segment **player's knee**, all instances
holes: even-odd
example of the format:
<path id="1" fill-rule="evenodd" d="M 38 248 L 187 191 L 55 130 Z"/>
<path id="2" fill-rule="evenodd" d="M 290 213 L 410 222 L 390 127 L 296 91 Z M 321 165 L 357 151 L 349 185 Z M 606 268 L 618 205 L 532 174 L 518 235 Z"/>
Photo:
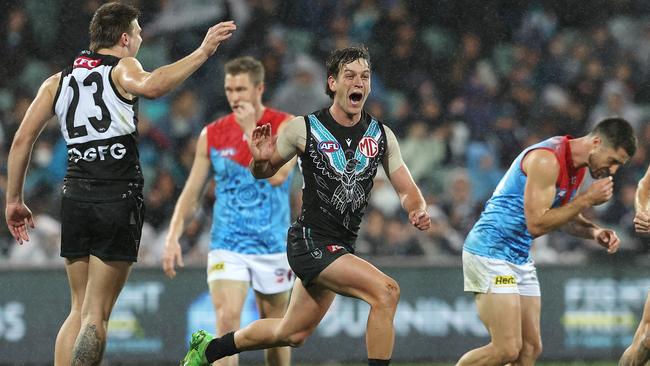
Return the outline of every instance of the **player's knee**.
<path id="1" fill-rule="evenodd" d="M 220 333 L 232 331 L 239 329 L 240 325 L 240 317 L 241 315 L 239 311 L 224 309 L 220 309 L 217 313 L 217 324 Z"/>
<path id="2" fill-rule="evenodd" d="M 391 278 L 388 278 L 382 285 L 381 289 L 379 290 L 374 303 L 371 303 L 371 306 L 378 307 L 395 310 L 399 301 L 400 295 L 400 288 L 397 282 Z"/>
<path id="3" fill-rule="evenodd" d="M 77 312 L 80 314 L 81 314 L 83 307 L 83 299 L 80 299 L 74 296 L 73 297 L 71 303 L 71 313 L 73 312 Z"/>
<path id="4" fill-rule="evenodd" d="M 513 339 L 498 345 L 495 345 L 495 350 L 497 358 L 499 359 L 501 364 L 504 364 L 516 361 L 519 357 L 520 353 L 522 350 L 522 340 Z"/>
<path id="5" fill-rule="evenodd" d="M 314 330 L 308 330 L 306 331 L 302 331 L 296 332 L 288 336 L 286 340 L 288 345 L 295 348 L 300 347 L 304 344 L 313 331 Z"/>
<path id="6" fill-rule="evenodd" d="M 74 318 L 80 321 L 82 318 L 82 312 L 80 308 L 78 308 L 72 307 L 68 316 Z"/>
<path id="7" fill-rule="evenodd" d="M 507 349 L 502 349 L 499 353 L 500 364 L 508 364 L 513 362 L 517 360 L 519 357 L 520 351 L 514 348 L 505 348 Z"/>
<path id="8" fill-rule="evenodd" d="M 88 309 L 84 309 L 80 314 L 80 319 L 82 323 L 87 324 L 93 324 L 98 325 L 107 324 L 111 313 L 105 312 L 107 311 Z"/>
<path id="9" fill-rule="evenodd" d="M 387 284 L 387 289 L 390 294 L 391 300 L 394 304 L 395 308 L 396 306 L 399 301 L 401 293 L 401 290 L 399 285 L 396 281 L 391 278 L 389 282 Z"/>
<path id="10" fill-rule="evenodd" d="M 541 339 L 531 341 L 529 340 L 523 342 L 522 348 L 520 353 L 527 358 L 533 359 L 537 359 L 541 354 L 543 349 Z"/>

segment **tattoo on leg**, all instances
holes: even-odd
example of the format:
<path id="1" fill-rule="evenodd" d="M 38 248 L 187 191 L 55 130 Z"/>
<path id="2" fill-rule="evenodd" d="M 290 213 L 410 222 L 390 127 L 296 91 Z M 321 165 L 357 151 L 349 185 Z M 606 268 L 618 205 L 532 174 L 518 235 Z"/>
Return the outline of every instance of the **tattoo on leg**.
<path id="1" fill-rule="evenodd" d="M 638 344 L 638 347 L 632 346 L 626 350 L 619 361 L 618 366 L 641 366 L 646 364 L 650 359 L 650 350 L 646 345 L 644 341 L 643 341 Z"/>
<path id="2" fill-rule="evenodd" d="M 72 366 L 92 366 L 99 365 L 102 359 L 105 344 L 103 339 L 100 338 L 98 334 L 96 325 L 86 325 L 78 337 L 74 347 L 72 358 Z"/>
<path id="3" fill-rule="evenodd" d="M 635 360 L 635 364 L 640 365 L 645 365 L 650 358 L 650 348 L 649 350 L 645 343 L 646 342 L 642 342 L 636 355 Z"/>

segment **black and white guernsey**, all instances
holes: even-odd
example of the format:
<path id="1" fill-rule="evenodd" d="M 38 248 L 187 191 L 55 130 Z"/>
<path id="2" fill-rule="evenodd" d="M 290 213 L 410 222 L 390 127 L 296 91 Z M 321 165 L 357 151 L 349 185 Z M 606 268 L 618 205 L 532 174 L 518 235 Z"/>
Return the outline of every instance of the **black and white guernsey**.
<path id="1" fill-rule="evenodd" d="M 128 100 L 119 93 L 111 78 L 111 74 L 120 59 L 113 56 L 100 54 L 89 51 L 82 51 L 71 65 L 63 70 L 53 107 L 60 123 L 60 128 L 67 145 L 68 153 L 68 166 L 64 188 L 64 195 L 89 197 L 104 190 L 109 197 L 118 192 L 122 197 L 128 192 L 141 190 L 143 180 L 137 147 L 138 99 Z"/>

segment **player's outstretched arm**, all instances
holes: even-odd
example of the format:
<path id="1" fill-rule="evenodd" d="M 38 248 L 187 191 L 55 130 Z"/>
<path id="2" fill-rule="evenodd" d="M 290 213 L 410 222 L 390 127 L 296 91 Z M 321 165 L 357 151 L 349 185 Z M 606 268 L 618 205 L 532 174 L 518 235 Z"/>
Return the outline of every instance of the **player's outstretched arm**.
<path id="1" fill-rule="evenodd" d="M 551 208 L 556 192 L 555 184 L 560 171 L 560 165 L 553 153 L 543 149 L 537 149 L 527 154 L 522 164 L 523 169 L 527 176 L 524 194 L 524 209 L 528 231 L 532 236 L 537 237 L 562 227 L 588 207 L 605 202 L 611 198 L 613 185 L 611 177 L 598 180 L 585 192 L 578 195 L 567 204 L 556 208 Z"/>
<path id="2" fill-rule="evenodd" d="M 294 158 L 300 151 L 304 151 L 306 137 L 306 129 L 303 117 L 297 117 L 286 123 L 286 127 L 279 131 L 278 136 L 272 136 L 270 123 L 256 127 L 253 131 L 250 146 L 252 158 L 249 168 L 254 176 L 258 179 L 263 179 L 272 177 L 288 162 Z"/>
<path id="3" fill-rule="evenodd" d="M 268 182 L 273 186 L 278 186 L 283 184 L 287 179 L 295 166 L 297 159 L 298 158 L 294 157 L 286 163 L 272 176 L 268 178 Z"/>
<path id="4" fill-rule="evenodd" d="M 386 132 L 387 142 L 387 152 L 382 163 L 391 183 L 399 197 L 403 208 L 408 212 L 409 217 L 409 221 L 412 225 L 421 230 L 426 230 L 430 228 L 431 223 L 429 215 L 426 209 L 426 202 L 423 197 L 420 190 L 415 183 L 407 167 L 402 160 L 397 139 L 392 131 L 386 126 L 383 127 Z"/>
<path id="5" fill-rule="evenodd" d="M 272 176 L 268 179 L 269 183 L 273 186 L 278 186 L 284 183 L 289 176 L 292 170 L 294 169 L 297 159 L 298 158 L 294 157 L 286 163 Z M 277 132 L 280 133 L 287 127 L 287 122 L 293 119 L 294 117 L 292 114 L 287 120 L 281 124 Z"/>
<path id="6" fill-rule="evenodd" d="M 166 237 L 162 263 L 164 271 L 169 278 L 174 278 L 176 274 L 175 266 L 184 267 L 181 248 L 179 241 L 184 229 L 186 218 L 195 210 L 205 182 L 210 170 L 210 162 L 207 152 L 207 128 L 203 128 L 198 140 L 193 164 L 188 178 L 176 204 L 170 223 L 169 231 Z"/>
<path id="7" fill-rule="evenodd" d="M 209 57 L 213 55 L 220 44 L 231 36 L 236 27 L 233 21 L 219 23 L 209 29 L 201 45 L 192 53 L 180 60 L 168 65 L 163 66 L 151 72 L 145 71 L 137 59 L 130 57 L 122 58 L 113 71 L 113 78 L 119 88 L 132 95 L 143 96 L 147 98 L 157 98 L 167 93 L 175 88 L 199 68 Z"/>
<path id="8" fill-rule="evenodd" d="M 5 217 L 8 228 L 14 238 L 21 244 L 30 239 L 27 230 L 27 225 L 34 229 L 34 224 L 31 212 L 24 202 L 23 191 L 26 173 L 29 163 L 34 143 L 44 128 L 46 124 L 53 116 L 53 103 L 60 79 L 61 74 L 57 73 L 46 80 L 41 86 L 35 98 L 28 109 L 14 137 L 8 158 L 8 168 Z"/>
<path id="9" fill-rule="evenodd" d="M 635 208 L 636 212 L 634 220 L 635 228 L 636 232 L 646 234 L 650 233 L 650 166 L 649 166 L 643 178 L 638 182 L 635 200 Z"/>
<path id="10" fill-rule="evenodd" d="M 242 130 L 249 144 L 249 149 L 252 149 L 252 137 L 254 130 L 257 126 L 256 125 L 255 110 L 251 102 L 242 101 L 233 111 L 237 123 Z M 267 179 L 272 186 L 278 186 L 284 183 L 284 182 L 288 177 L 295 165 L 296 159 L 294 158 L 284 165 L 272 176 Z M 289 115 L 280 125 L 277 132 L 280 133 L 287 126 L 287 122 L 293 119 L 294 115 Z"/>

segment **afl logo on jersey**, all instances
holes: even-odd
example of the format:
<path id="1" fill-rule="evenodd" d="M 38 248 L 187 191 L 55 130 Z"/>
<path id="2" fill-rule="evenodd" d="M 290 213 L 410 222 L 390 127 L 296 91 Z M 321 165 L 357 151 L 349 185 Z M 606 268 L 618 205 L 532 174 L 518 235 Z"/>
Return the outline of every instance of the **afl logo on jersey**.
<path id="1" fill-rule="evenodd" d="M 339 150 L 340 149 L 340 145 L 338 142 L 334 141 L 321 141 L 318 145 L 318 149 L 323 152 L 328 153 L 332 153 Z"/>
<path id="2" fill-rule="evenodd" d="M 94 59 L 87 57 L 82 56 L 77 58 L 76 58 L 74 62 L 74 68 L 78 68 L 80 67 L 88 69 L 92 69 L 100 65 L 101 63 L 101 59 Z"/>
<path id="3" fill-rule="evenodd" d="M 375 157 L 378 153 L 379 150 L 377 141 L 371 137 L 365 136 L 360 140 L 358 147 L 361 153 L 365 156 L 369 158 Z"/>

